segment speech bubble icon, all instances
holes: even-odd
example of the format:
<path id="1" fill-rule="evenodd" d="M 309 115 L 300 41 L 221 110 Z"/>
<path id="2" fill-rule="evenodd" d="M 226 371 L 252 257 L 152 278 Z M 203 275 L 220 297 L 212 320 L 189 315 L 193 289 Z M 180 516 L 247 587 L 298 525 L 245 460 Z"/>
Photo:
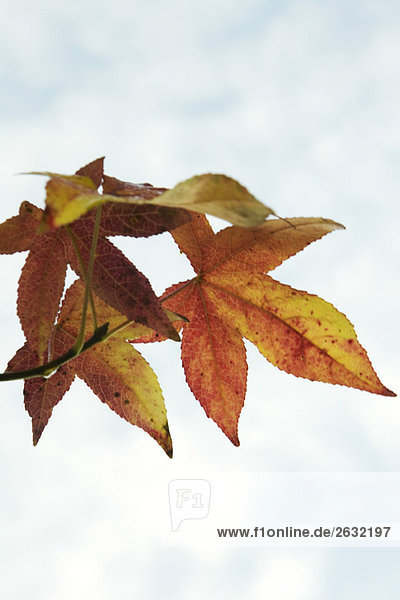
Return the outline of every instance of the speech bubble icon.
<path id="1" fill-rule="evenodd" d="M 172 531 L 177 532 L 181 522 L 188 519 L 203 519 L 208 516 L 210 506 L 211 486 L 209 481 L 202 479 L 177 479 L 169 482 L 168 488 Z"/>

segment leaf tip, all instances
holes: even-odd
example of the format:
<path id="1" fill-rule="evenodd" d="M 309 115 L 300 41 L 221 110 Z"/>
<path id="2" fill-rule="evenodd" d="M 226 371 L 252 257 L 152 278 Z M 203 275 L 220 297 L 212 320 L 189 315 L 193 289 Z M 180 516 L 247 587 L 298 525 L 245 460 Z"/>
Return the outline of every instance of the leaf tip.
<path id="1" fill-rule="evenodd" d="M 238 423 L 236 422 L 234 430 L 231 425 L 231 427 L 226 423 L 215 421 L 220 428 L 229 440 L 234 446 L 239 447 L 240 443 L 238 435 L 238 429 L 237 427 Z"/>
<path id="2" fill-rule="evenodd" d="M 169 334 L 169 338 L 173 340 L 174 341 L 180 342 L 181 340 L 180 334 L 178 332 L 172 325 L 168 330 Z"/>
<path id="3" fill-rule="evenodd" d="M 165 434 L 159 443 L 169 458 L 172 459 L 173 457 L 173 447 L 172 440 L 169 429 L 169 428 L 167 421 L 163 427 Z"/>
<path id="4" fill-rule="evenodd" d="M 334 225 L 336 225 L 336 229 L 341 230 L 339 229 L 345 230 L 346 228 L 343 224 L 333 221 Z"/>
<path id="5" fill-rule="evenodd" d="M 105 155 L 94 160 L 82 167 L 76 171 L 75 175 L 86 177 L 89 177 L 97 188 L 101 185 L 103 180 L 104 174 L 104 165 Z"/>
<path id="6" fill-rule="evenodd" d="M 235 420 L 237 421 L 233 424 L 232 422 L 230 428 L 227 423 L 224 427 L 224 424 L 217 423 L 222 430 L 234 446 L 239 447 L 240 443 L 238 435 L 238 419 Z"/>
<path id="7" fill-rule="evenodd" d="M 397 397 L 397 394 L 384 386 L 383 387 L 383 391 L 382 389 L 381 395 L 383 395 L 389 397 Z"/>
<path id="8" fill-rule="evenodd" d="M 44 427 L 35 428 L 33 425 L 32 430 L 32 438 L 33 446 L 35 447 L 37 446 L 43 432 L 44 428 Z"/>
<path id="9" fill-rule="evenodd" d="M 237 447 L 241 446 L 240 445 L 240 442 L 237 434 L 235 434 L 235 436 L 229 438 L 233 445 Z"/>

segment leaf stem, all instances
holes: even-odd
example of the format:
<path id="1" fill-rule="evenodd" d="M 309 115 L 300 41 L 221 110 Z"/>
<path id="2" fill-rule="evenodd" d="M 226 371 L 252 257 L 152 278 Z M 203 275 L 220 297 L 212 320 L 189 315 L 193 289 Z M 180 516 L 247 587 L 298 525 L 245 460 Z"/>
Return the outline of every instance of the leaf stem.
<path id="1" fill-rule="evenodd" d="M 70 239 L 76 254 L 82 274 L 82 279 L 86 285 L 87 279 L 87 273 L 76 239 L 75 235 L 69 225 L 66 225 L 65 228 Z M 89 298 L 91 310 L 93 316 L 94 328 L 97 330 L 98 324 L 95 306 L 93 298 L 92 290 L 90 288 L 90 298 Z"/>
<path id="2" fill-rule="evenodd" d="M 137 324 L 138 323 L 133 320 L 127 320 L 118 325 L 113 329 L 109 331 L 108 331 L 106 335 L 102 341 L 105 341 L 111 337 L 116 334 L 133 324 Z M 176 320 L 181 320 L 185 322 L 189 322 L 189 320 L 183 315 L 176 313 L 170 313 L 176 316 Z"/>
<path id="3" fill-rule="evenodd" d="M 107 333 L 103 341 L 105 341 L 117 333 L 118 333 L 130 325 L 135 322 L 132 320 L 127 320 L 125 321 L 108 332 Z"/>
<path id="4" fill-rule="evenodd" d="M 107 323 L 96 329 L 92 336 L 84 343 L 79 351 L 75 350 L 75 346 L 71 348 L 63 355 L 43 365 L 30 369 L 22 371 L 7 372 L 0 374 L 0 381 L 6 381 L 24 379 L 24 380 L 39 377 L 47 377 L 60 367 L 98 343 L 106 340 L 109 323 Z"/>
<path id="5" fill-rule="evenodd" d="M 85 285 L 85 293 L 83 303 L 81 323 L 79 332 L 76 340 L 73 349 L 79 354 L 84 345 L 85 330 L 86 326 L 87 310 L 91 293 L 91 284 L 93 271 L 93 267 L 95 258 L 100 226 L 101 214 L 101 206 L 97 206 L 91 247 L 89 260 L 89 264 L 87 269 Z M 96 328 L 97 323 L 95 325 Z"/>

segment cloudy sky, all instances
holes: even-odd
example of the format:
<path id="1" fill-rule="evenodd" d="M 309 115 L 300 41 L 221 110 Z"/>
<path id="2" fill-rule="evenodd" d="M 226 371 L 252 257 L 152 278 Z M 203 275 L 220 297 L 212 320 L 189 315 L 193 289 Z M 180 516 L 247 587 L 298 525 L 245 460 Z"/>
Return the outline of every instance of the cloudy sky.
<path id="1" fill-rule="evenodd" d="M 347 226 L 311 246 L 274 272 L 275 278 L 324 297 L 349 316 L 383 383 L 392 390 L 400 391 L 398 298 L 400 157 L 400 6 L 396 0 L 301 1 L 243 0 L 219 1 L 91 1 L 0 0 L 0 173 L 3 195 L 0 210 L 2 220 L 16 213 L 22 199 L 43 206 L 43 180 L 14 174 L 32 170 L 71 172 L 98 156 L 106 155 L 107 173 L 124 179 L 170 186 L 194 174 L 219 171 L 234 177 L 282 216 L 324 216 Z M 397 586 L 398 547 L 375 547 L 291 546 L 225 544 L 216 539 L 215 528 L 308 524 L 399 523 L 400 410 L 397 399 L 296 379 L 270 366 L 250 344 L 248 394 L 239 424 L 240 448 L 233 447 L 204 413 L 185 384 L 176 342 L 141 349 L 155 370 L 163 388 L 174 445 L 174 458 L 171 462 L 148 436 L 117 418 L 78 380 L 56 410 L 37 448 L 31 446 L 30 421 L 23 408 L 21 382 L 2 384 L 0 539 L 0 589 L 4 598 L 34 600 L 164 598 L 273 598 L 277 600 L 307 600 L 390 597 Z M 167 234 L 148 240 L 118 240 L 118 244 L 148 276 L 159 294 L 172 282 L 187 278 L 192 271 Z M 1 257 L 1 369 L 23 341 L 15 311 L 16 287 L 24 256 Z M 210 513 L 205 519 L 182 522 L 177 533 L 171 532 L 168 483 L 176 479 L 207 480 L 211 487 Z"/>

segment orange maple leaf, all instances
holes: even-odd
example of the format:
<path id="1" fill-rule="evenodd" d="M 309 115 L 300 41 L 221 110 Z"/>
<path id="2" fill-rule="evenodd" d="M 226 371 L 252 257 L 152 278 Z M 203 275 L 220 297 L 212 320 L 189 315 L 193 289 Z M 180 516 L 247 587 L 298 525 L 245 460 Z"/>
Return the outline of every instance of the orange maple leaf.
<path id="1" fill-rule="evenodd" d="M 187 255 L 197 275 L 192 279 L 169 288 L 162 297 L 165 308 L 187 316 L 189 323 L 180 322 L 178 328 L 182 328 L 182 360 L 188 384 L 208 416 L 214 420 L 234 444 L 238 445 L 238 419 L 245 400 L 247 368 L 243 337 L 251 341 L 270 362 L 288 373 L 313 380 L 343 385 L 383 395 L 394 396 L 379 380 L 349 320 L 331 304 L 315 296 L 276 281 L 266 274 L 310 243 L 343 226 L 333 221 L 320 218 L 296 218 L 289 221 L 273 220 L 253 228 L 228 227 L 215 235 L 204 215 L 194 215 L 191 222 L 180 227 L 171 233 L 182 251 Z M 161 338 L 153 336 L 135 341 L 153 341 Z"/>
<path id="2" fill-rule="evenodd" d="M 76 376 L 82 379 L 102 401 L 121 417 L 130 423 L 143 429 L 156 440 L 168 455 L 172 457 L 172 441 L 170 436 L 163 397 L 156 375 L 140 353 L 126 341 L 127 337 L 137 336 L 149 331 L 144 325 L 132 323 L 109 339 L 87 350 L 61 367 L 49 378 L 37 377 L 26 380 L 24 386 L 25 407 L 32 419 L 33 443 L 37 444 L 54 408 L 67 392 Z M 63 355 L 73 344 L 79 332 L 82 304 L 84 293 L 84 284 L 79 279 L 67 291 L 52 338 L 53 358 Z M 12 371 L 35 367 L 40 364 L 38 354 L 27 341 L 9 362 L 8 370 Z M 111 330 L 126 322 L 126 318 L 94 294 L 96 312 L 102 323 L 108 322 Z M 92 316 L 88 315 L 86 326 L 86 340 L 92 335 L 94 325 Z"/>

